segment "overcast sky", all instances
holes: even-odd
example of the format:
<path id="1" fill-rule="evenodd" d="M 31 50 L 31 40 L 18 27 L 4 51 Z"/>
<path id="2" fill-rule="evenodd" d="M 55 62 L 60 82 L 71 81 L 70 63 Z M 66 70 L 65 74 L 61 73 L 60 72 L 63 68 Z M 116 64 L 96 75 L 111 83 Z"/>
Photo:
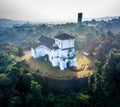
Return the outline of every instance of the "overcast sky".
<path id="1" fill-rule="evenodd" d="M 0 18 L 7 18 L 20 20 L 37 21 L 47 21 L 45 22 L 52 21 L 68 21 L 77 20 L 77 14 L 78 12 L 82 12 L 83 14 L 83 18 L 99 17 L 110 16 L 120 16 L 120 0 L 0 0 Z"/>

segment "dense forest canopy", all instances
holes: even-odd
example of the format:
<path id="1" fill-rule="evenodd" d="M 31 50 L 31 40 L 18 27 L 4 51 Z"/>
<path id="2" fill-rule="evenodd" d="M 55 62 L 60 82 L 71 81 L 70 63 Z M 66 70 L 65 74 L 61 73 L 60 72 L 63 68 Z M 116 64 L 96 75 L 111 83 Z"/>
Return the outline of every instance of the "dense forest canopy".
<path id="1" fill-rule="evenodd" d="M 15 25 L 11 27 L 1 27 L 0 30 L 0 107 L 22 107 L 20 106 L 29 107 L 27 106 L 34 107 L 69 107 L 67 106 L 74 107 L 119 107 L 120 105 L 120 47 L 120 18 L 116 19 L 113 19 L 107 22 L 103 21 L 96 21 L 94 20 L 85 22 L 81 25 L 75 23 L 57 24 L 56 25 L 50 24 L 33 24 L 27 23 L 20 25 Z M 46 88 L 42 86 L 40 82 L 38 81 L 34 72 L 31 68 L 28 62 L 24 60 L 19 62 L 18 63 L 15 59 L 16 56 L 22 56 L 25 50 L 29 50 L 31 46 L 36 42 L 41 35 L 44 35 L 52 38 L 57 35 L 63 33 L 63 32 L 67 33 L 76 37 L 76 51 L 84 51 L 88 52 L 93 60 L 92 68 L 95 72 L 94 76 L 88 77 L 88 81 L 87 88 L 83 91 L 79 90 L 79 92 L 74 92 L 67 94 L 54 94 L 54 92 L 49 92 Z"/>

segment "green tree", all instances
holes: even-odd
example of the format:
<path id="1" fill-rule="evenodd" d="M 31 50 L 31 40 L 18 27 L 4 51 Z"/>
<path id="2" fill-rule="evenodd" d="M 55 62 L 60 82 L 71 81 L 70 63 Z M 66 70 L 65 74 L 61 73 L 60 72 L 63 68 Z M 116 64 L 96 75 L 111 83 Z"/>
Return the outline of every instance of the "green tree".
<path id="1" fill-rule="evenodd" d="M 106 94 L 107 96 L 106 89 L 106 85 L 105 80 L 103 76 L 97 72 L 95 75 L 94 79 L 93 90 L 93 100 L 92 98 L 93 102 L 92 100 L 93 104 L 94 105 L 99 107 L 100 106 L 104 106 L 105 100 Z"/>
<path id="2" fill-rule="evenodd" d="M 104 67 L 104 70 L 107 77 L 108 80 L 109 78 L 109 81 L 114 82 L 117 84 L 119 80 L 120 82 L 120 53 L 116 53 L 112 52 L 108 55 L 108 58 Z"/>
<path id="3" fill-rule="evenodd" d="M 22 71 L 21 73 L 19 69 L 18 71 L 18 69 L 14 67 L 15 68 L 10 69 L 12 70 L 8 72 L 9 79 L 10 77 L 12 81 L 12 85 L 13 83 L 16 87 L 17 84 L 17 82 L 18 84 L 22 75 Z"/>
<path id="4" fill-rule="evenodd" d="M 103 66 L 101 62 L 97 60 L 95 62 L 95 70 L 100 73 L 102 73 L 102 66 Z"/>
<path id="5" fill-rule="evenodd" d="M 30 66 L 26 60 L 22 60 L 22 61 L 16 63 L 13 67 L 17 67 L 16 68 L 24 73 L 28 73 L 30 70 Z"/>
<path id="6" fill-rule="evenodd" d="M 9 107 L 21 107 L 21 102 L 22 104 L 21 98 L 18 96 L 13 96 L 15 97 L 11 97 L 9 101 Z"/>
<path id="7" fill-rule="evenodd" d="M 90 96 L 88 95 L 86 95 L 82 93 L 78 93 L 76 96 L 76 107 L 82 106 L 83 107 L 87 107 L 89 105 L 90 101 Z"/>
<path id="8" fill-rule="evenodd" d="M 7 74 L 2 73 L 1 75 L 0 73 L 0 100 L 5 99 L 6 99 L 6 101 L 11 97 L 14 91 L 14 90 L 11 79 L 9 78 L 8 78 Z"/>
<path id="9" fill-rule="evenodd" d="M 19 84 L 23 86 L 22 87 L 21 91 L 26 93 L 30 91 L 30 84 L 33 79 L 34 79 L 31 73 L 25 73 L 22 77 L 21 82 L 20 80 L 21 84 Z"/>
<path id="10" fill-rule="evenodd" d="M 51 93 L 49 95 L 48 93 L 48 98 L 49 106 L 53 107 L 55 102 L 55 98 L 56 99 L 54 95 Z"/>
<path id="11" fill-rule="evenodd" d="M 11 67 L 14 62 L 14 57 L 11 55 L 9 55 L 3 52 L 0 52 L 0 73 L 7 72 L 8 72 L 9 69 L 11 69 Z"/>
<path id="12" fill-rule="evenodd" d="M 44 101 L 43 98 L 43 96 L 41 92 L 41 85 L 37 83 L 39 82 L 35 82 L 33 79 L 31 82 L 30 91 L 31 92 L 26 95 L 26 100 L 27 106 L 35 107 L 44 106 L 45 105 L 43 101 Z M 33 104 L 33 102 L 34 102 L 34 103 Z"/>
<path id="13" fill-rule="evenodd" d="M 23 48 L 19 46 L 18 49 L 18 56 L 20 57 L 24 55 L 24 49 Z"/>
<path id="14" fill-rule="evenodd" d="M 120 106 L 119 101 L 120 103 L 120 53 L 118 52 L 116 52 L 112 51 L 108 56 L 107 60 L 104 66 L 104 71 L 107 82 L 109 87 L 108 89 L 109 95 L 108 93 L 109 99 L 109 101 L 113 103 L 109 103 L 112 105 L 110 106 L 114 106 L 119 107 Z"/>

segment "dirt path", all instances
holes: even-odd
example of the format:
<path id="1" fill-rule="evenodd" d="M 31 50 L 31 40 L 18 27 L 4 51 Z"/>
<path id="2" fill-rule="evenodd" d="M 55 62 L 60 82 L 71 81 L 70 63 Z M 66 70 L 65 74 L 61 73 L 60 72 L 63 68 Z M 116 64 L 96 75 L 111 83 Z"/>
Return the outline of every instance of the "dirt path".
<path id="1" fill-rule="evenodd" d="M 28 61 L 30 59 L 32 55 L 30 51 L 26 51 L 24 55 L 25 56 L 20 57 L 16 57 L 16 59 L 17 61 L 26 60 Z"/>

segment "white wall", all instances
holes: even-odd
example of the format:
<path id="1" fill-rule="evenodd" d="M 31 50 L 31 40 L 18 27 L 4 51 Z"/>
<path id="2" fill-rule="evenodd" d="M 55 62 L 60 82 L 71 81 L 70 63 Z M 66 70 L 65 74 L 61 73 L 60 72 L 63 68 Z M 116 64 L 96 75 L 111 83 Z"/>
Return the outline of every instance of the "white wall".
<path id="1" fill-rule="evenodd" d="M 64 57 L 68 58 L 68 53 L 70 58 L 71 57 L 72 57 L 75 52 L 74 49 L 71 49 L 71 52 L 69 52 L 69 49 L 63 50 L 59 49 L 58 52 L 58 56 L 60 57 Z"/>
<path id="2" fill-rule="evenodd" d="M 33 58 L 36 58 L 46 55 L 46 53 L 44 47 L 45 46 L 40 45 L 42 46 L 40 46 L 36 48 L 35 49 L 31 48 Z"/>
<path id="3" fill-rule="evenodd" d="M 64 61 L 63 60 L 61 57 L 69 58 L 68 57 L 68 52 L 71 57 L 75 51 L 74 50 L 73 48 L 70 53 L 69 51 L 70 50 L 65 48 L 69 48 L 74 47 L 74 39 L 69 39 L 71 40 L 66 40 L 60 41 L 62 40 L 57 40 L 56 43 L 59 47 L 61 49 L 56 50 L 52 50 L 47 47 L 42 45 L 38 47 L 35 49 L 31 48 L 33 58 L 36 58 L 47 55 L 49 56 L 49 61 L 53 64 L 51 65 L 55 67 L 59 66 L 61 70 L 65 70 L 63 69 L 67 68 L 67 62 L 70 61 L 70 66 L 76 66 L 76 58 L 72 59 L 73 60 L 67 59 Z"/>
<path id="4" fill-rule="evenodd" d="M 62 49 L 74 47 L 74 39 L 71 39 L 67 40 L 63 40 L 62 43 L 61 49 L 62 47 Z"/>
<path id="5" fill-rule="evenodd" d="M 61 50 L 60 48 L 59 52 L 59 56 L 62 57 L 68 57 L 68 50 Z"/>
<path id="6" fill-rule="evenodd" d="M 60 49 L 61 47 L 62 41 L 58 39 L 55 39 L 55 43 L 57 44 Z"/>
<path id="7" fill-rule="evenodd" d="M 75 39 L 62 40 L 56 39 L 55 38 L 55 42 L 58 46 L 58 47 L 62 49 L 74 47 L 74 43 Z"/>
<path id="8" fill-rule="evenodd" d="M 77 61 L 76 57 L 70 61 L 72 67 L 73 66 L 77 66 L 76 60 Z"/>
<path id="9" fill-rule="evenodd" d="M 32 56 L 33 58 L 37 58 L 35 56 L 35 52 L 33 51 L 36 51 L 32 48 L 31 47 Z"/>

